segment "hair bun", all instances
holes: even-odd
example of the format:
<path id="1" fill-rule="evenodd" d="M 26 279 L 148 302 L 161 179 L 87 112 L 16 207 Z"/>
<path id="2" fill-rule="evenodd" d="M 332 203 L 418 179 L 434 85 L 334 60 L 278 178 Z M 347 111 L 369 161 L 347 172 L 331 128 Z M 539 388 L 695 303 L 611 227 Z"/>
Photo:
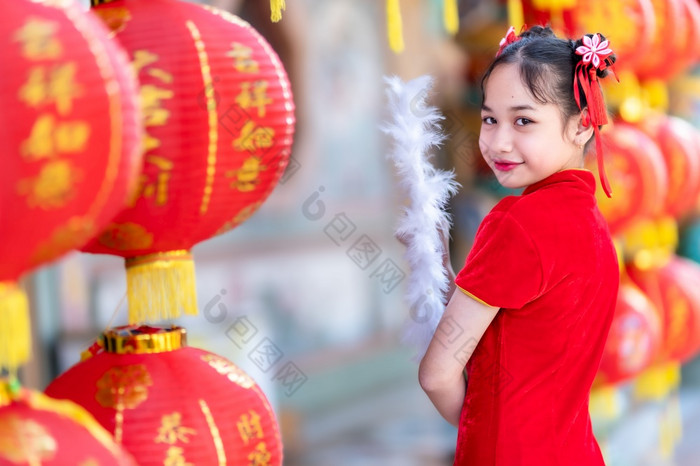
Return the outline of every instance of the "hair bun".
<path id="1" fill-rule="evenodd" d="M 553 31 L 550 26 L 541 26 L 537 25 L 539 26 L 534 26 L 523 32 L 520 35 L 521 38 L 534 38 L 555 37 L 554 31 Z"/>
<path id="2" fill-rule="evenodd" d="M 596 70 L 596 74 L 598 78 L 603 78 L 607 77 L 610 73 L 610 68 L 616 61 L 616 56 L 614 52 L 605 58 L 605 62 L 606 66 L 597 68 Z M 577 40 L 571 40 L 572 50 L 575 52 L 578 47 L 584 45 L 583 37 L 587 37 L 591 38 L 596 34 L 586 34 Z M 576 60 L 580 62 L 583 58 L 583 56 L 575 53 Z M 608 39 L 601 33 L 597 33 L 600 37 L 602 42 Z"/>

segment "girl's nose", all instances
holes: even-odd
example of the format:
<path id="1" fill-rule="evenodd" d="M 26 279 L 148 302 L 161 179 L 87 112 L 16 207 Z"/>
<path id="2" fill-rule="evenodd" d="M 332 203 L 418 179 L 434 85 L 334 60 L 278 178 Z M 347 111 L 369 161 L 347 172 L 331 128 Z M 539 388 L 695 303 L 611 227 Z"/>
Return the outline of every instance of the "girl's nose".
<path id="1" fill-rule="evenodd" d="M 508 153 L 512 151 L 513 147 L 513 141 L 511 132 L 507 125 L 499 125 L 493 133 L 493 137 L 490 142 L 492 146 L 491 149 L 492 151 L 500 153 Z"/>

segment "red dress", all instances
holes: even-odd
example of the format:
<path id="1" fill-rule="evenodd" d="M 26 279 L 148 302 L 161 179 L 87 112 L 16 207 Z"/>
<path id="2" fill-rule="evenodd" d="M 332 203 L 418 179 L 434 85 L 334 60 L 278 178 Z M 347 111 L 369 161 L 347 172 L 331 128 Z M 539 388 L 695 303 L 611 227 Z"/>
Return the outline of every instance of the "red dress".
<path id="1" fill-rule="evenodd" d="M 590 389 L 599 364 L 614 312 L 619 280 L 617 257 L 608 228 L 598 209 L 595 197 L 596 180 L 590 171 L 573 169 L 556 173 L 526 188 L 522 195 L 506 197 L 485 217 L 476 234 L 474 245 L 455 281 L 457 286 L 468 295 L 492 306 L 501 308 L 477 345 L 467 365 L 468 386 L 460 418 L 455 465 L 484 466 L 596 466 L 605 464 L 592 430 L 588 407 Z"/>

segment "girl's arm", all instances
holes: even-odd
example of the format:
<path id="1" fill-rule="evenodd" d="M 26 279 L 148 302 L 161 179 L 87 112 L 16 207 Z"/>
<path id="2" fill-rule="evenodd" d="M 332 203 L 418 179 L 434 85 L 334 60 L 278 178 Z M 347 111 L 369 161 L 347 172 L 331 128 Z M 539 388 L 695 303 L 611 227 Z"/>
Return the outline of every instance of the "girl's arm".
<path id="1" fill-rule="evenodd" d="M 467 362 L 486 329 L 496 315 L 499 309 L 481 303 L 460 291 L 453 293 L 438 326 L 419 367 L 419 383 L 441 415 L 454 426 L 458 425 L 466 390 L 466 383 L 463 371 Z"/>

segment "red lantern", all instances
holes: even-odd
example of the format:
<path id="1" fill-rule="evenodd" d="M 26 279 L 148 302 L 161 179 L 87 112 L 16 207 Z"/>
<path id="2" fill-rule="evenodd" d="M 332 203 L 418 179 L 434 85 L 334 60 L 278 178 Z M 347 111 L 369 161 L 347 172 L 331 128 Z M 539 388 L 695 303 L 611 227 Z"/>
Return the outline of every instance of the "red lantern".
<path id="1" fill-rule="evenodd" d="M 10 65 L 12 72 L 4 72 L 0 84 L 0 126 L 4 135 L 0 139 L 4 164 L 0 176 L 0 209 L 3 227 L 0 232 L 0 320 L 4 325 L 0 327 L 0 366 L 15 366 L 27 356 L 14 357 L 7 354 L 17 351 L 17 334 L 8 326 L 13 324 L 28 329 L 28 323 L 19 324 L 24 300 L 14 284 L 21 274 L 84 244 L 104 227 L 125 204 L 128 192 L 133 188 L 140 162 L 140 126 L 135 79 L 128 67 L 128 59 L 109 38 L 104 26 L 72 1 L 41 2 L 18 0 L 4 4 L 0 27 L 0 62 Z"/>
<path id="2" fill-rule="evenodd" d="M 118 0 L 99 5 L 93 9 L 115 33 L 117 39 L 128 51 L 140 79 L 145 118 L 144 166 L 137 197 L 101 235 L 83 250 L 90 252 L 118 255 L 126 258 L 130 322 L 176 317 L 182 312 L 197 314 L 194 286 L 194 268 L 189 251 L 195 244 L 240 224 L 258 208 L 275 186 L 288 162 L 293 133 L 294 109 L 289 83 L 279 58 L 260 34 L 238 17 L 215 9 L 177 0 Z"/>
<path id="3" fill-rule="evenodd" d="M 24 389 L 10 390 L 7 384 L 0 381 L 0 466 L 27 465 L 64 465 L 68 464 L 82 466 L 94 465 L 125 466 L 136 465 L 131 456 L 115 443 L 110 434 L 105 430 L 82 408 L 70 402 L 53 400 L 41 393 Z"/>
<path id="4" fill-rule="evenodd" d="M 685 15 L 682 0 L 652 0 L 656 26 L 651 36 L 653 41 L 647 49 L 639 49 L 638 53 L 645 58 L 639 61 L 636 70 L 637 75 L 642 79 L 654 79 L 667 80 L 679 71 L 679 62 L 684 62 L 687 58 L 683 56 L 687 47 L 687 42 L 690 38 L 689 23 Z"/>
<path id="5" fill-rule="evenodd" d="M 630 277 L 647 295 L 662 313 L 663 317 L 663 332 L 661 358 L 661 362 L 672 360 L 683 362 L 695 353 L 700 347 L 700 290 L 698 286 L 700 275 L 699 266 L 691 261 L 674 256 L 669 263 L 662 267 L 643 270 L 631 265 L 628 270 Z"/>
<path id="6" fill-rule="evenodd" d="M 667 189 L 668 181 L 663 156 L 655 142 L 641 131 L 630 124 L 617 121 L 610 130 L 602 133 L 605 150 L 605 168 L 612 188 L 613 196 L 609 199 L 600 189 L 596 192 L 599 208 L 607 221 L 613 234 L 618 233 L 640 216 L 653 216 L 661 213 Z M 589 157 L 585 165 L 595 172 L 595 159 Z"/>
<path id="7" fill-rule="evenodd" d="M 660 348 L 661 338 L 661 323 L 659 313 L 652 303 L 624 274 L 619 289 L 615 313 L 596 379 L 596 384 L 614 384 L 631 378 L 640 373 L 654 362 Z"/>
<path id="8" fill-rule="evenodd" d="M 686 18 L 689 24 L 689 37 L 687 41 L 687 45 L 688 47 L 684 54 L 690 66 L 696 63 L 700 60 L 700 5 L 697 0 L 683 0 L 683 4 Z"/>
<path id="9" fill-rule="evenodd" d="M 640 128 L 653 139 L 657 142 L 665 161 L 669 178 L 668 189 L 664 210 L 669 214 L 675 217 L 680 217 L 694 207 L 695 201 L 700 193 L 700 152 L 696 144 L 696 129 L 690 124 L 679 118 L 660 114 L 655 116 L 649 116 L 640 123 Z"/>
<path id="10" fill-rule="evenodd" d="M 46 391 L 50 396 L 69 399 L 85 407 L 134 457 L 140 465 L 185 464 L 207 465 L 216 464 L 234 464 L 281 465 L 282 449 L 277 422 L 268 401 L 253 380 L 235 365 L 220 356 L 198 349 L 184 346 L 185 332 L 180 327 L 167 330 L 148 327 L 124 327 L 109 331 L 104 336 L 104 351 L 74 366 L 51 383 Z"/>

